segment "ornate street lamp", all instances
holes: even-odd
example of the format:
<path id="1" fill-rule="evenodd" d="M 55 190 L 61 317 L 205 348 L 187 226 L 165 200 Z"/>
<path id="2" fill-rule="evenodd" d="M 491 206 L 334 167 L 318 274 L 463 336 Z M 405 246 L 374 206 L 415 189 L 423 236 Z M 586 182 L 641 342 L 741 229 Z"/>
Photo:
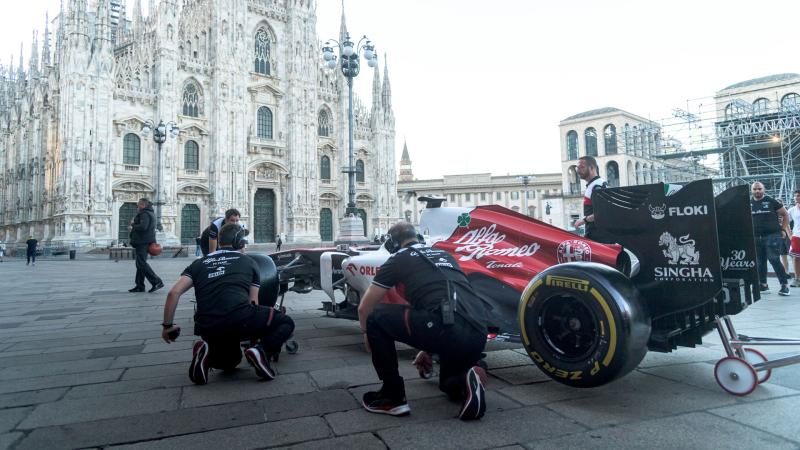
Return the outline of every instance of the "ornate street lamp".
<path id="1" fill-rule="evenodd" d="M 146 138 L 153 130 L 153 141 L 157 144 L 156 175 L 156 189 L 155 194 L 156 216 L 157 223 L 156 227 L 158 231 L 163 231 L 161 208 L 162 204 L 161 197 L 161 167 L 162 165 L 161 160 L 162 146 L 166 141 L 168 137 L 174 138 L 178 133 L 179 129 L 176 123 L 172 121 L 165 123 L 161 119 L 156 126 L 153 121 L 149 120 L 142 127 L 142 133 Z"/>
<path id="2" fill-rule="evenodd" d="M 372 42 L 364 35 L 357 44 L 353 44 L 348 32 L 343 43 L 333 40 L 327 41 L 322 49 L 322 54 L 328 68 L 335 69 L 339 60 L 342 73 L 347 78 L 348 90 L 348 118 L 349 134 L 348 165 L 342 172 L 348 174 L 348 202 L 346 212 L 346 216 L 357 214 L 355 199 L 355 178 L 356 172 L 353 149 L 354 138 L 353 115 L 353 78 L 357 76 L 360 70 L 359 55 L 362 54 L 369 67 L 377 67 L 377 57 Z M 334 51 L 334 44 L 338 51 L 338 58 Z"/>

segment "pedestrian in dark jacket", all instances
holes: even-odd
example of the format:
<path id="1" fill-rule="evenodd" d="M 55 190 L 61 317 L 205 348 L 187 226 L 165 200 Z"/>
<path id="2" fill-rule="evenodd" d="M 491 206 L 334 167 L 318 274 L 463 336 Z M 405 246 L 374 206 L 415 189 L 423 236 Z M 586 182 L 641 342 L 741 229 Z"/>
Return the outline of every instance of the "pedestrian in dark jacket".
<path id="1" fill-rule="evenodd" d="M 129 290 L 129 292 L 145 292 L 145 286 L 144 281 L 146 277 L 152 286 L 149 292 L 153 293 L 164 286 L 162 280 L 158 277 L 150 266 L 147 261 L 148 251 L 148 247 L 151 243 L 156 242 L 155 234 L 156 226 L 156 219 L 152 207 L 152 203 L 146 198 L 141 198 L 137 204 L 139 209 L 137 214 L 131 222 L 130 244 L 135 249 L 136 264 L 135 287 Z"/>
<path id="2" fill-rule="evenodd" d="M 26 251 L 27 261 L 27 265 L 33 264 L 34 267 L 36 264 L 36 254 L 37 250 L 38 240 L 34 239 L 33 236 L 28 236 L 28 240 L 26 242 L 27 247 Z"/>

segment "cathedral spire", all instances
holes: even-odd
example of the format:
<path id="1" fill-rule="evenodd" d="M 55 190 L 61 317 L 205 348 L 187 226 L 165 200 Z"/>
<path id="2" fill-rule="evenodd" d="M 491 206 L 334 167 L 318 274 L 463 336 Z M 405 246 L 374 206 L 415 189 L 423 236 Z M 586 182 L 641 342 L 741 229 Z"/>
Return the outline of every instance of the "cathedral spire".
<path id="1" fill-rule="evenodd" d="M 23 49 L 23 42 L 21 42 L 20 45 L 20 55 L 18 71 L 19 79 L 24 79 L 24 70 Z"/>
<path id="2" fill-rule="evenodd" d="M 339 42 L 341 43 L 345 42 L 346 38 L 348 35 L 345 17 L 344 0 L 342 0 L 342 11 L 340 29 L 340 33 Z"/>
<path id="3" fill-rule="evenodd" d="M 110 41 L 111 39 L 110 9 L 109 0 L 98 0 L 95 25 L 95 35 L 94 33 L 95 48 L 99 45 L 104 45 L 102 42 L 98 44 L 98 41 Z"/>
<path id="4" fill-rule="evenodd" d="M 31 55 L 29 63 L 29 72 L 32 78 L 37 78 L 39 70 L 38 51 L 38 31 L 34 29 L 31 50 Z"/>
<path id="5" fill-rule="evenodd" d="M 87 5 L 86 0 L 71 0 L 69 13 L 70 15 L 70 34 L 75 35 L 82 35 L 88 37 Z"/>
<path id="6" fill-rule="evenodd" d="M 134 4 L 133 19 L 132 17 L 133 23 L 134 34 L 137 36 L 141 35 L 143 24 L 143 20 L 142 7 L 141 0 L 135 0 Z"/>
<path id="7" fill-rule="evenodd" d="M 388 71 L 388 66 L 387 57 L 384 53 L 384 76 L 382 90 L 382 103 L 385 111 L 389 113 L 392 109 L 391 98 L 391 90 Z"/>
<path id="8" fill-rule="evenodd" d="M 374 69 L 372 92 L 372 111 L 373 115 L 379 110 L 381 109 L 381 88 L 380 73 L 379 68 L 376 61 L 376 65 Z"/>
<path id="9" fill-rule="evenodd" d="M 43 41 L 42 60 L 42 65 L 44 70 L 51 65 L 50 53 L 50 43 L 49 20 L 49 15 L 46 11 L 46 22 Z"/>
<path id="10" fill-rule="evenodd" d="M 411 163 L 410 157 L 408 151 L 406 139 L 404 137 L 404 145 L 402 154 L 401 159 L 401 164 L 408 165 L 412 164 Z"/>
<path id="11" fill-rule="evenodd" d="M 414 179 L 411 164 L 412 164 L 409 155 L 407 145 L 405 138 L 404 139 L 404 144 L 400 165 L 399 181 L 413 181 Z"/>

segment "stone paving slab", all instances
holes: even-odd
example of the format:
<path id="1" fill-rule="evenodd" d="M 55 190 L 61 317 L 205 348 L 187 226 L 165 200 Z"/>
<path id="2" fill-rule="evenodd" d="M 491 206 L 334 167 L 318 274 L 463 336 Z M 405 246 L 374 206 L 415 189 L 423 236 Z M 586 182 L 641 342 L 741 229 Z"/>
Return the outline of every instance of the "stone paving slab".
<path id="1" fill-rule="evenodd" d="M 23 433 L 17 432 L 10 433 L 0 434 L 0 449 L 4 449 L 11 448 L 23 435 Z"/>
<path id="2" fill-rule="evenodd" d="M 582 426 L 566 420 L 553 412 L 540 407 L 534 406 L 488 414 L 480 422 L 464 422 L 454 418 L 434 422 L 416 423 L 381 430 L 377 433 L 391 449 L 450 449 L 454 448 L 465 449 L 493 448 L 521 442 L 528 442 L 536 438 L 549 437 L 578 432 L 585 430 Z"/>
<path id="3" fill-rule="evenodd" d="M 0 394 L 0 408 L 8 408 L 33 405 L 55 401 L 63 397 L 70 388 L 66 387 L 60 387 L 62 388 L 45 389 L 33 391 L 28 391 L 6 394 Z"/>
<path id="4" fill-rule="evenodd" d="M 89 359 L 77 361 L 55 362 L 48 364 L 19 365 L 0 369 L 0 381 L 17 379 L 70 374 L 97 371 L 108 369 L 114 358 L 100 358 L 98 359 Z"/>
<path id="5" fill-rule="evenodd" d="M 264 381 L 257 379 L 254 372 L 249 379 L 243 379 L 237 382 L 223 383 L 218 383 L 210 389 L 206 386 L 189 386 L 183 389 L 181 404 L 182 408 L 228 403 L 232 402 L 274 397 L 302 393 L 315 392 L 317 388 L 307 374 L 303 373 L 291 374 L 280 376 L 271 381 Z M 212 376 L 210 383 L 215 382 Z"/>
<path id="6" fill-rule="evenodd" d="M 706 389 L 717 392 L 721 389 L 715 380 L 713 373 L 714 365 L 710 363 L 694 363 L 690 364 L 644 369 L 640 369 L 641 372 L 684 383 L 689 385 Z M 777 384 L 771 378 L 765 383 L 759 384 L 758 388 L 748 396 L 740 397 L 739 400 L 747 402 L 763 400 L 776 397 L 800 395 L 800 390 L 791 389 Z M 800 408 L 800 397 L 797 397 L 798 405 Z M 778 373 L 780 371 L 775 369 L 774 373 Z M 790 368 L 796 370 L 800 367 Z"/>
<path id="7" fill-rule="evenodd" d="M 673 415 L 677 413 L 704 410 L 710 408 L 739 403 L 736 399 L 722 391 L 711 391 L 690 386 L 638 372 L 632 372 L 625 377 L 610 384 L 589 390 L 590 397 L 585 398 L 561 401 L 547 404 L 548 408 L 589 428 L 595 428 Z"/>
<path id="8" fill-rule="evenodd" d="M 383 450 L 387 447 L 375 434 L 365 433 L 348 436 L 326 439 L 305 442 L 287 447 L 277 447 L 281 450 L 318 450 L 341 449 L 379 450 Z"/>
<path id="9" fill-rule="evenodd" d="M 105 383 L 98 383 L 71 387 L 67 393 L 63 394 L 63 399 L 76 399 L 99 396 L 110 396 L 114 395 L 147 391 L 169 388 L 191 386 L 192 382 L 188 378 L 187 373 L 188 371 L 184 365 L 182 373 L 178 374 L 153 377 L 149 378 L 123 381 L 117 381 Z"/>
<path id="10" fill-rule="evenodd" d="M 798 408 L 800 408 L 800 397 L 786 397 L 759 402 L 755 402 L 731 407 L 712 409 L 711 413 L 737 422 L 746 426 L 764 430 L 787 439 L 793 440 L 796 444 L 800 444 L 800 422 L 798 418 Z"/>
<path id="11" fill-rule="evenodd" d="M 110 449 L 141 450 L 145 449 L 182 450 L 189 448 L 196 450 L 218 450 L 222 448 L 251 449 L 282 445 L 323 438 L 331 436 L 331 431 L 320 417 L 306 417 L 301 418 L 269 423 L 239 427 L 158 440 L 117 447 L 109 447 Z"/>
<path id="12" fill-rule="evenodd" d="M 0 357 L 0 367 L 4 368 L 8 367 L 38 364 L 50 364 L 55 362 L 83 360 L 88 358 L 91 352 L 90 350 L 76 350 L 74 351 L 62 351 L 49 354 L 39 353 L 31 355 L 18 356 Z"/>
<path id="13" fill-rule="evenodd" d="M 707 413 L 691 413 L 673 417 L 593 430 L 567 436 L 529 442 L 524 445 L 530 449 L 576 448 L 587 449 L 659 449 L 670 450 L 678 448 L 715 450 L 722 449 L 798 449 L 798 444 L 761 431 L 752 429 Z M 709 439 L 709 430 L 713 430 L 714 437 Z"/>
<path id="14" fill-rule="evenodd" d="M 157 412 L 152 414 L 134 415 L 111 419 L 85 422 L 39 428 L 28 435 L 18 444 L 17 449 L 78 448 L 128 443 L 228 428 L 264 422 L 263 408 L 257 402 L 242 402 L 212 407 L 184 409 L 180 411 Z"/>
<path id="15" fill-rule="evenodd" d="M 179 407 L 180 389 L 174 388 L 110 396 L 97 396 L 79 399 L 64 399 L 50 403 L 38 405 L 25 420 L 20 423 L 18 429 L 30 429 L 39 427 L 81 422 L 86 422 L 109 418 L 120 417 L 174 410 Z"/>
<path id="16" fill-rule="evenodd" d="M 28 407 L 22 407 L 20 408 L 11 408 L 0 410 L 0 433 L 4 433 L 14 429 L 30 412 L 34 408 Z"/>
<path id="17" fill-rule="evenodd" d="M 106 370 L 41 377 L 24 379 L 17 379 L 0 383 L 0 394 L 5 393 L 27 391 L 31 391 L 48 388 L 81 385 L 113 381 L 118 379 L 124 370 L 116 369 L 114 370 Z"/>

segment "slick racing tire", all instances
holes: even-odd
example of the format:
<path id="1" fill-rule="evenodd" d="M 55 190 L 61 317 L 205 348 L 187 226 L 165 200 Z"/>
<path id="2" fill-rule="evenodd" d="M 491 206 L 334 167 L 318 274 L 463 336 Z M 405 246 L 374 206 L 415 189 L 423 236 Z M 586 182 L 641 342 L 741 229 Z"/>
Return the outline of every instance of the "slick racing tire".
<path id="1" fill-rule="evenodd" d="M 556 265 L 545 270 L 532 279 L 522 294 L 518 315 L 523 343 L 528 354 L 537 366 L 552 379 L 573 387 L 593 387 L 605 384 L 626 374 L 639 364 L 647 351 L 647 343 L 651 332 L 650 319 L 637 290 L 626 276 L 614 269 L 600 264 L 580 262 Z"/>
<path id="2" fill-rule="evenodd" d="M 258 253 L 247 253 L 247 255 L 255 261 L 260 279 L 260 286 L 258 295 L 259 305 L 271 307 L 274 307 L 277 301 L 280 287 L 276 265 L 269 255 Z"/>

